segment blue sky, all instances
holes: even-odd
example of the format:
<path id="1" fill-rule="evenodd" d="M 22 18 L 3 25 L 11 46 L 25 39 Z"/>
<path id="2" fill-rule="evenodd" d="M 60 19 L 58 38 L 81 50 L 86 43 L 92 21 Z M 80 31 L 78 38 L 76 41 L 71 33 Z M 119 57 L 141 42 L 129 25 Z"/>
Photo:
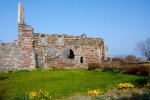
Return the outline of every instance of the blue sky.
<path id="1" fill-rule="evenodd" d="M 150 35 L 150 0 L 0 0 L 0 39 L 4 42 L 10 42 L 17 39 L 18 32 L 17 28 L 18 2 L 23 3 L 25 8 L 25 20 L 26 24 L 31 25 L 34 29 L 35 32 L 39 32 L 51 34 L 61 33 L 71 35 L 80 35 L 84 33 L 89 37 L 99 37 L 104 39 L 109 48 L 109 53 L 111 57 L 114 56 L 134 54 L 135 55 L 140 56 L 138 52 L 135 50 L 137 42 L 147 39 Z"/>

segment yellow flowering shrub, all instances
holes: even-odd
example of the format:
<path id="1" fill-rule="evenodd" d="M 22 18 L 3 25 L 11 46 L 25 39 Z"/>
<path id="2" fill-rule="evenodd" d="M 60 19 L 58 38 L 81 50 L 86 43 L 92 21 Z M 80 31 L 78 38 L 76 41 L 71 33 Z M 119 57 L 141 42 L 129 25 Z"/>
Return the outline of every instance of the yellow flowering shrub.
<path id="1" fill-rule="evenodd" d="M 103 91 L 99 89 L 94 89 L 96 90 L 90 90 L 88 91 L 88 95 L 96 95 L 103 94 Z"/>
<path id="2" fill-rule="evenodd" d="M 129 83 L 121 83 L 119 84 L 118 85 L 119 90 L 120 89 L 127 88 L 134 88 L 135 86 L 133 84 Z"/>
<path id="3" fill-rule="evenodd" d="M 40 89 L 36 91 L 34 91 L 29 93 L 29 99 L 32 100 L 50 100 L 51 98 L 49 95 L 49 93 L 47 91 Z"/>

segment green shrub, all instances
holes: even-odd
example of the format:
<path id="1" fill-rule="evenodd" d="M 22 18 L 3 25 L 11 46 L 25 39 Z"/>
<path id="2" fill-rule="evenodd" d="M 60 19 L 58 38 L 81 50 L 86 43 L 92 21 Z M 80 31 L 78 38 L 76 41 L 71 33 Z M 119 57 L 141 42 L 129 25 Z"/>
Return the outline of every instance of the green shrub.
<path id="1" fill-rule="evenodd" d="M 17 71 L 15 70 L 9 70 L 6 72 L 11 73 L 15 73 Z"/>
<path id="2" fill-rule="evenodd" d="M 26 72 L 30 72 L 30 70 L 17 70 L 16 73 Z"/>
<path id="3" fill-rule="evenodd" d="M 102 71 L 105 72 L 114 72 L 113 68 L 109 67 L 101 67 Z"/>
<path id="4" fill-rule="evenodd" d="M 138 79 L 134 82 L 135 84 L 136 85 L 142 87 L 147 84 L 148 80 L 148 78 L 144 78 L 146 77 Z"/>

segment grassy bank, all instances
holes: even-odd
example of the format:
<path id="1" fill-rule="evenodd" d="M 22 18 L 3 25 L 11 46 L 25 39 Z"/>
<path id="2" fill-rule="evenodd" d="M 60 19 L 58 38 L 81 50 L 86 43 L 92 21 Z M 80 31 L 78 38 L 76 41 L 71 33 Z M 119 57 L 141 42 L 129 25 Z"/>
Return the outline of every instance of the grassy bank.
<path id="1" fill-rule="evenodd" d="M 0 80 L 0 88 L 2 88 L 6 87 L 6 93 L 5 98 L 10 99 L 12 99 L 17 96 L 26 94 L 27 95 L 32 91 L 39 90 L 37 89 L 42 89 L 48 91 L 52 98 L 62 98 L 79 93 L 85 93 L 89 90 L 94 89 L 103 89 L 103 90 L 115 87 L 118 83 L 125 82 L 129 82 L 133 83 L 137 81 L 138 80 L 145 78 L 144 77 L 132 75 L 123 74 L 113 73 L 104 72 L 94 71 L 83 70 L 83 69 L 77 70 L 46 70 L 26 71 L 20 71 L 12 73 L 0 73 L 1 75 L 5 76 L 5 78 Z"/>

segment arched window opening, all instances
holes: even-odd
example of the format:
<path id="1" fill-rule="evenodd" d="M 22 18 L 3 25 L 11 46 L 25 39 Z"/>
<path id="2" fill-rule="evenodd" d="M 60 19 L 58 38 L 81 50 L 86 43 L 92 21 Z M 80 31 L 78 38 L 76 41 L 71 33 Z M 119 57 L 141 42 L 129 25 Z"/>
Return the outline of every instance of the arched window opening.
<path id="1" fill-rule="evenodd" d="M 83 57 L 80 57 L 80 63 L 84 63 L 84 61 Z"/>
<path id="2" fill-rule="evenodd" d="M 40 41 L 43 46 L 46 42 L 45 35 L 41 35 Z"/>
<path id="3" fill-rule="evenodd" d="M 61 38 L 63 37 L 59 36 L 57 38 L 57 42 L 58 44 L 62 44 L 63 39 Z"/>
<path id="4" fill-rule="evenodd" d="M 41 43 L 44 44 L 45 42 L 45 38 L 43 36 L 41 39 Z"/>
<path id="5" fill-rule="evenodd" d="M 72 50 L 70 48 L 70 54 L 68 58 L 73 59 L 74 59 L 74 54 Z"/>
<path id="6" fill-rule="evenodd" d="M 68 59 L 74 59 L 75 57 L 73 50 L 66 48 L 62 51 L 61 58 Z"/>

